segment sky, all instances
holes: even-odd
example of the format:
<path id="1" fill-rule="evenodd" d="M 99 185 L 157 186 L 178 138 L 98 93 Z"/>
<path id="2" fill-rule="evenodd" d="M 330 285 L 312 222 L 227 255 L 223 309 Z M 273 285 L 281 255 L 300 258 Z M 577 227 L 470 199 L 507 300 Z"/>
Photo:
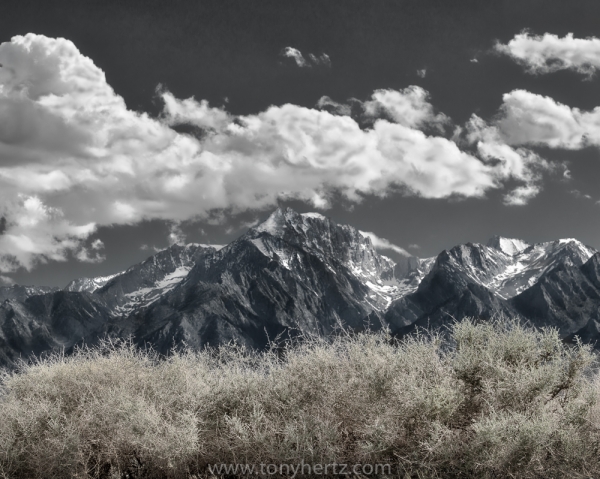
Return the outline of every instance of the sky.
<path id="1" fill-rule="evenodd" d="M 353 1 L 211 0 L 189 1 L 5 1 L 0 4 L 0 283 L 64 286 L 72 279 L 116 273 L 175 243 L 227 244 L 264 219 L 278 206 L 289 206 L 300 212 L 319 211 L 337 222 L 368 232 L 384 254 L 429 257 L 462 242 L 486 242 L 493 234 L 520 238 L 532 243 L 572 237 L 600 250 L 600 77 L 600 3 L 596 1 Z"/>

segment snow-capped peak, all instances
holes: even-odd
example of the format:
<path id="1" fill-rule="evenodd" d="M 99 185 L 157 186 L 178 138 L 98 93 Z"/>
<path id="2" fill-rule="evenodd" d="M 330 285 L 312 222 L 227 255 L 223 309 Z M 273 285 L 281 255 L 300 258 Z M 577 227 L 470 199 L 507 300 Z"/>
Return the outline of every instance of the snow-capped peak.
<path id="1" fill-rule="evenodd" d="M 255 246 L 263 255 L 280 264 L 287 270 L 303 276 L 306 264 L 302 259 L 302 251 L 318 257 L 330 271 L 336 273 L 341 265 L 370 290 L 367 301 L 377 310 L 384 310 L 396 299 L 415 290 L 421 278 L 427 273 L 417 265 L 409 270 L 395 269 L 396 265 L 395 261 L 377 252 L 372 240 L 372 234 L 362 232 L 349 225 L 339 225 L 322 214 L 313 212 L 300 214 L 291 209 L 278 209 L 261 224 L 250 230 L 246 235 L 247 240 Z"/>
<path id="2" fill-rule="evenodd" d="M 561 239 L 557 241 L 559 247 L 568 246 L 574 248 L 578 251 L 581 259 L 585 262 L 594 255 L 597 251 L 591 247 L 587 246 L 578 240 L 573 238 L 567 238 L 565 239 Z"/>
<path id="3" fill-rule="evenodd" d="M 187 249 L 204 248 L 212 248 L 218 251 L 226 246 L 227 245 L 209 244 L 193 243 L 189 243 L 185 245 L 186 250 Z"/>
<path id="4" fill-rule="evenodd" d="M 265 221 L 254 228 L 257 232 L 266 232 L 272 235 L 276 236 L 282 232 L 285 226 L 286 219 L 284 211 L 280 208 L 277 208 Z"/>
<path id="5" fill-rule="evenodd" d="M 291 226 L 293 228 L 307 223 L 307 219 L 310 223 L 310 220 L 327 221 L 326 217 L 318 213 L 308 213 L 300 214 L 289 208 L 277 208 L 265 221 L 254 228 L 254 231 L 259 232 L 266 232 L 274 236 L 280 236 L 283 234 L 287 227 Z"/>
<path id="6" fill-rule="evenodd" d="M 120 272 L 112 275 L 93 277 L 95 278 L 79 278 L 70 282 L 64 289 L 66 291 L 77 292 L 81 292 L 86 291 L 91 293 L 104 286 L 112 279 L 123 274 L 125 272 Z"/>
<path id="7" fill-rule="evenodd" d="M 322 220 L 326 220 L 326 217 L 323 215 L 319 213 L 313 212 L 308 212 L 310 213 L 305 213 L 301 214 L 302 217 L 307 218 L 317 219 Z"/>
<path id="8" fill-rule="evenodd" d="M 569 244 L 573 244 L 573 243 L 578 246 L 583 246 L 583 244 L 578 240 L 574 238 L 562 238 L 564 239 L 559 239 L 558 242 L 561 245 Z"/>
<path id="9" fill-rule="evenodd" d="M 488 241 L 487 246 L 497 249 L 510 256 L 513 256 L 523 251 L 532 245 L 524 241 L 517 239 L 508 238 L 495 235 Z"/>

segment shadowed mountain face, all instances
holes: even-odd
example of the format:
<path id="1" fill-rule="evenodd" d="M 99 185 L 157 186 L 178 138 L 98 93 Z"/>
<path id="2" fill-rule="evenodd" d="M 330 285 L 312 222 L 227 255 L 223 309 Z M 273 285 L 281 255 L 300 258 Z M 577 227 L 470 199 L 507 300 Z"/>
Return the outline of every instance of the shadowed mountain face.
<path id="1" fill-rule="evenodd" d="M 249 231 L 236 241 L 195 265 L 181 284 L 154 304 L 137 312 L 127 321 L 115 324 L 111 332 L 121 335 L 133 334 L 138 340 L 159 344 L 161 350 L 182 341 L 193 347 L 233 340 L 252 347 L 261 347 L 276 336 L 300 331 L 327 334 L 340 324 L 356 329 L 364 328 L 368 319 L 377 320 L 399 290 L 399 283 L 394 276 L 394 262 L 376 252 L 368 239 L 351 227 L 338 225 L 319 215 L 301 215 L 289 210 L 278 210 L 263 224 Z"/>
<path id="2" fill-rule="evenodd" d="M 108 277 L 75 279 L 63 291 L 19 286 L 0 288 L 0 364 L 11 365 L 19 358 L 63 347 L 67 352 L 81 342 L 92 344 L 104 336 L 132 337 L 137 344 L 151 344 L 162 353 L 182 343 L 195 348 L 232 341 L 262 349 L 270 339 L 303 333 L 328 334 L 340 326 L 356 330 L 386 326 L 401 336 L 417 327 L 439 326 L 467 316 L 487 318 L 500 314 L 558 328 L 565 338 L 577 333 L 590 340 L 600 337 L 600 254 L 573 239 L 531 245 L 519 240 L 495 237 L 486 245 L 468 243 L 442 252 L 435 258 L 405 257 L 397 263 L 375 251 L 370 240 L 351 226 L 336 224 L 318 213 L 303 214 L 278 209 L 264 222 L 224 248 L 195 244 L 175 245 L 122 272 Z"/>
<path id="3" fill-rule="evenodd" d="M 548 325 L 558 328 L 562 335 L 570 338 L 576 335 L 587 342 L 597 342 L 600 338 L 600 253 L 596 253 L 583 265 L 579 266 L 566 262 L 553 268 L 543 275 L 537 283 L 513 299 L 515 303 L 523 313 L 536 325 Z"/>
<path id="4" fill-rule="evenodd" d="M 439 254 L 431 271 L 421 282 L 415 292 L 407 295 L 392 304 L 385 314 L 393 332 L 406 332 L 417 326 L 438 326 L 447 322 L 449 318 L 461 319 L 465 317 L 489 318 L 502 314 L 507 317 L 519 317 L 540 326 L 555 326 L 566 336 L 573 333 L 582 326 L 582 320 L 570 316 L 574 311 L 582 287 L 591 295 L 589 301 L 596 301 L 592 288 L 588 287 L 583 272 L 598 254 L 594 250 L 573 239 L 530 245 L 521 241 L 495 237 L 486 245 L 466 243 Z"/>

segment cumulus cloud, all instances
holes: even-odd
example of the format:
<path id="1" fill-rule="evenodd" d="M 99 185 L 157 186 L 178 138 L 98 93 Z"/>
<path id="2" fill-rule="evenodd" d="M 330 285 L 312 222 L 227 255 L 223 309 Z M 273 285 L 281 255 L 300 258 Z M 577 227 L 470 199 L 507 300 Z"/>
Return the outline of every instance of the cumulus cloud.
<path id="1" fill-rule="evenodd" d="M 364 112 L 367 117 L 378 119 L 384 115 L 389 117 L 392 121 L 401 125 L 412 128 L 420 128 L 427 125 L 435 126 L 439 129 L 450 122 L 449 118 L 442 113 L 436 113 L 433 107 L 429 101 L 429 93 L 422 88 L 417 86 L 411 86 L 401 90 L 381 89 L 374 92 L 371 99 L 363 103 Z"/>
<path id="2" fill-rule="evenodd" d="M 422 69 L 418 69 L 416 73 L 421 78 L 425 78 L 426 74 L 427 74 L 427 70 L 424 68 Z"/>
<path id="3" fill-rule="evenodd" d="M 580 149 L 587 146 L 600 146 L 600 106 L 590 111 L 585 111 L 562 104 L 549 97 L 536 94 L 523 90 L 515 90 L 503 95 L 503 102 L 495 121 L 496 128 L 503 141 L 510 145 L 539 145 L 551 148 L 572 149 Z"/>
<path id="4" fill-rule="evenodd" d="M 529 148 L 539 146 L 555 149 L 576 150 L 592 146 L 600 148 L 600 107 L 586 111 L 563 104 L 550 97 L 532 93 L 524 90 L 515 90 L 503 95 L 503 101 L 498 113 L 489 124 L 474 114 L 465 127 L 457 136 L 464 134 L 468 142 L 476 144 L 480 158 L 492 162 L 500 158 L 503 164 L 496 169 L 503 170 L 506 177 L 510 169 L 510 176 L 525 183 L 508 194 L 505 198 L 506 204 L 513 205 L 525 204 L 540 191 L 542 171 L 555 169 L 562 173 L 564 181 L 571 180 L 571 172 L 565 165 L 552 165 Z"/>
<path id="5" fill-rule="evenodd" d="M 225 111 L 219 108 L 212 108 L 206 100 L 196 101 L 193 97 L 185 100 L 178 100 L 169 92 L 160 87 L 156 90 L 160 95 L 164 103 L 164 112 L 163 119 L 165 123 L 172 126 L 180 124 L 190 124 L 203 129 L 212 130 L 219 130 L 225 127 L 232 121 L 232 117 Z"/>
<path id="6" fill-rule="evenodd" d="M 467 140 L 471 143 L 475 143 L 479 156 L 490 164 L 494 164 L 496 173 L 500 178 L 511 178 L 523 183 L 504 196 L 504 204 L 512 206 L 519 206 L 524 205 L 541 191 L 542 172 L 551 170 L 552 166 L 535 152 L 527 148 L 520 147 L 516 148 L 508 144 L 501 128 L 496 124 L 490 125 L 476 115 L 472 115 L 465 128 Z"/>
<path id="7" fill-rule="evenodd" d="M 406 256 L 413 256 L 403 248 L 399 246 L 392 243 L 386 239 L 378 237 L 375 233 L 371 232 L 359 231 L 362 236 L 370 239 L 372 244 L 375 249 L 388 250 L 392 250 L 401 255 Z"/>
<path id="8" fill-rule="evenodd" d="M 311 53 L 308 55 L 308 59 L 305 58 L 302 53 L 298 49 L 291 47 L 287 47 L 282 50 L 281 55 L 285 57 L 293 59 L 298 67 L 303 68 L 310 68 L 314 66 L 322 66 L 331 67 L 331 62 L 330 57 L 324 53 L 318 56 Z"/>
<path id="9" fill-rule="evenodd" d="M 7 185 L 6 190 L 0 186 L 0 196 L 5 202 L 3 206 L 6 223 L 6 229 L 0 237 L 0 272 L 11 272 L 16 270 L 21 266 L 31 270 L 37 261 L 53 260 L 58 261 L 66 261 L 68 251 L 82 250 L 82 242 L 95 232 L 96 227 L 95 223 L 74 224 L 66 217 L 62 210 L 44 204 L 39 197 L 19 194 L 12 198 L 7 194 L 11 185 Z"/>
<path id="10" fill-rule="evenodd" d="M 32 269 L 38 261 L 63 261 L 72 255 L 83 261 L 99 261 L 102 257 L 100 244 L 86 246 L 99 225 L 133 224 L 155 218 L 176 224 L 193 218 L 219 222 L 225 211 L 232 213 L 270 208 L 281 198 L 301 200 L 326 209 L 335 194 L 357 203 L 367 195 L 383 197 L 395 190 L 425 198 L 482 197 L 490 188 L 499 188 L 506 178 L 526 178 L 517 159 L 506 156 L 490 161 L 461 150 L 453 140 L 425 133 L 422 129 L 443 129 L 450 119 L 434 110 L 425 91 L 416 86 L 400 90 L 377 90 L 367 102 L 357 104 L 368 121 L 366 125 L 349 116 L 290 104 L 272 106 L 262 112 L 233 118 L 227 111 L 194 99 L 178 99 L 162 88 L 157 93 L 165 105 L 159 119 L 127 109 L 124 100 L 113 91 L 101 70 L 69 41 L 31 34 L 0 44 L 0 173 L 0 217 L 6 218 L 0 231 L 0 272 L 9 272 L 21 267 Z M 172 125 L 190 124 L 207 131 L 201 138 L 173 130 Z"/>
<path id="11" fill-rule="evenodd" d="M 495 46 L 496 51 L 509 56 L 525 67 L 527 72 L 533 74 L 544 74 L 567 69 L 573 70 L 590 77 L 600 66 L 600 39 L 593 37 L 585 39 L 574 38 L 572 33 L 567 34 L 564 38 L 548 33 L 541 35 L 530 35 L 527 31 L 517 35 L 505 45 L 498 42 Z"/>
<path id="12" fill-rule="evenodd" d="M 0 285 L 3 286 L 10 286 L 14 284 L 14 282 L 12 279 L 12 278 L 2 275 L 0 275 Z"/>

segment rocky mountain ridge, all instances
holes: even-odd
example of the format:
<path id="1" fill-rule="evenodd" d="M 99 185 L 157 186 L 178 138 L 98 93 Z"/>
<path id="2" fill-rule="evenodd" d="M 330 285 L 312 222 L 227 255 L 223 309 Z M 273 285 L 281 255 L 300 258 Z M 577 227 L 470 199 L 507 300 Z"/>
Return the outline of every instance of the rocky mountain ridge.
<path id="1" fill-rule="evenodd" d="M 131 337 L 139 344 L 151 344 L 162 353 L 183 342 L 194 349 L 235 340 L 250 347 L 264 347 L 270 339 L 308 332 L 327 335 L 340 326 L 356 330 L 387 325 L 394 334 L 403 335 L 418 326 L 436 326 L 467 316 L 487 318 L 500 314 L 558 328 L 566 339 L 578 334 L 593 341 L 600 337 L 600 253 L 572 238 L 531 245 L 517 239 L 494 237 L 486 244 L 468 243 L 443 251 L 435 258 L 406 257 L 396 262 L 376 251 L 369 238 L 351 226 L 337 224 L 319 213 L 299 214 L 289 209 L 278 209 L 263 223 L 255 227 L 227 246 L 175 245 L 122 272 L 109 276 L 74 280 L 63 290 L 17 286 L 0 289 L 0 364 L 13 365 L 17 359 L 59 348 L 69 349 L 82 342 L 92 344 L 104 336 Z"/>

